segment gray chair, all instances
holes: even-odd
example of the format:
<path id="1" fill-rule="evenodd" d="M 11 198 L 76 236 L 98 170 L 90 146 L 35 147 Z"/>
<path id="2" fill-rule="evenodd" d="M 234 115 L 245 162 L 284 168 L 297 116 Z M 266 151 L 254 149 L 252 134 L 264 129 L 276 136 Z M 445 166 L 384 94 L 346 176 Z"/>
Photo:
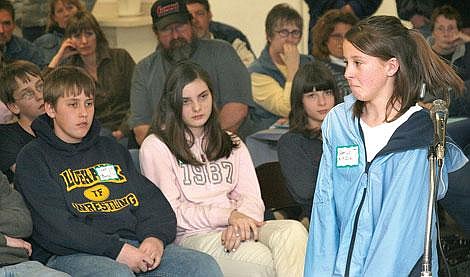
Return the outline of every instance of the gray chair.
<path id="1" fill-rule="evenodd" d="M 128 150 L 130 154 L 133 161 L 134 165 L 139 172 L 141 172 L 139 157 L 139 149 L 130 149 Z"/>

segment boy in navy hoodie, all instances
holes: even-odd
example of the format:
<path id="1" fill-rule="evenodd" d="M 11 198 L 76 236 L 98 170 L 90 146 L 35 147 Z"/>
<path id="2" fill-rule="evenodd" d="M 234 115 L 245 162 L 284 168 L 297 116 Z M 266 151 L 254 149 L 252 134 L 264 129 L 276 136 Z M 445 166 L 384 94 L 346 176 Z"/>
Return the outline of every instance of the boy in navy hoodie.
<path id="1" fill-rule="evenodd" d="M 99 123 L 93 119 L 95 87 L 93 79 L 82 69 L 74 67 L 59 67 L 46 76 L 44 83 L 44 98 L 46 114 L 36 119 L 31 126 L 38 138 L 25 146 L 18 156 L 15 182 L 31 211 L 34 227 L 32 238 L 33 248 L 32 257 L 51 267 L 68 273 L 73 276 L 135 276 L 197 276 L 222 276 L 215 261 L 208 255 L 171 244 L 175 237 L 176 229 L 176 219 L 171 207 L 159 189 L 137 171 L 127 150 L 111 139 L 99 136 Z"/>

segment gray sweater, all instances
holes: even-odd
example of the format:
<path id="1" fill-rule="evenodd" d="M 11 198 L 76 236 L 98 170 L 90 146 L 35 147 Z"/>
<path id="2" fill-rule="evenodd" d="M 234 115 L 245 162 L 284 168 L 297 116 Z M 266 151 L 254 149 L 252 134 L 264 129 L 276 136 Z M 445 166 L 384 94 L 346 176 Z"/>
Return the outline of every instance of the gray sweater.
<path id="1" fill-rule="evenodd" d="M 29 258 L 25 249 L 19 248 L 15 248 L 6 246 L 6 240 L 5 235 L 16 238 L 26 238 L 30 236 L 32 232 L 32 222 L 30 213 L 25 204 L 21 195 L 17 191 L 12 188 L 4 174 L 0 172 L 0 266 L 15 264 L 28 260 Z"/>

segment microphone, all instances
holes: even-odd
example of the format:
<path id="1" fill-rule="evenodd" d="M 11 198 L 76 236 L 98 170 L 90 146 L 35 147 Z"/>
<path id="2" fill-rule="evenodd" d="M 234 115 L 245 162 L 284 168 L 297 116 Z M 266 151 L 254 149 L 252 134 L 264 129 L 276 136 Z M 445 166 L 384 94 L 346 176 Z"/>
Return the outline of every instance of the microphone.
<path id="1" fill-rule="evenodd" d="M 445 154 L 446 130 L 447 125 L 448 111 L 447 106 L 445 101 L 441 99 L 438 99 L 433 101 L 432 107 L 430 111 L 430 115 L 433 122 L 434 128 L 434 146 L 439 167 L 442 166 L 443 159 Z"/>

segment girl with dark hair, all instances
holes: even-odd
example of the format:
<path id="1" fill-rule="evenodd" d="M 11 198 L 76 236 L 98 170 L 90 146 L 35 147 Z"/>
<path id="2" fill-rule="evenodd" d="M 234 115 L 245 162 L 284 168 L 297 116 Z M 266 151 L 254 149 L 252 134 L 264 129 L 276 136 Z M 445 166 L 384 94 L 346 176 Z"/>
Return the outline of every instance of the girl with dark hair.
<path id="1" fill-rule="evenodd" d="M 54 68 L 61 64 L 68 64 L 80 67 L 84 69 L 92 76 L 96 83 L 97 88 L 97 92 L 95 96 L 95 115 L 101 124 L 101 135 L 113 136 L 118 140 L 129 134 L 129 129 L 127 125 L 127 117 L 130 105 L 130 86 L 135 62 L 127 51 L 123 49 L 110 48 L 107 40 L 95 17 L 91 13 L 79 11 L 69 21 L 65 31 L 65 38 L 58 52 L 52 59 L 48 68 Z"/>
<path id="2" fill-rule="evenodd" d="M 289 116 L 289 132 L 283 135 L 278 142 L 278 154 L 283 176 L 285 177 L 287 187 L 294 199 L 302 208 L 301 218 L 307 217 L 309 220 L 312 207 L 313 193 L 314 193 L 320 159 L 322 154 L 321 125 L 326 115 L 332 107 L 341 101 L 341 97 L 333 76 L 328 68 L 319 62 L 314 62 L 303 65 L 297 72 L 293 81 L 291 96 L 291 110 Z"/>
<path id="3" fill-rule="evenodd" d="M 428 88 L 450 87 L 462 91 L 463 82 L 430 48 L 418 31 L 405 28 L 397 18 L 390 16 L 375 16 L 361 21 L 346 34 L 343 49 L 347 65 L 345 74 L 353 93 L 328 113 L 322 125 L 323 151 L 314 197 L 306 259 L 305 276 L 406 276 L 421 272 L 421 258 L 423 254 L 429 179 L 428 147 L 433 143 L 433 124 L 428 113 L 418 105 L 421 84 L 426 83 Z M 438 181 L 437 198 L 442 198 L 447 190 L 447 174 L 463 167 L 468 160 L 455 144 L 448 140 L 442 171 L 442 180 Z M 432 274 L 437 277 L 438 269 L 436 243 L 432 248 Z M 436 229 L 433 223 L 432 234 L 433 242 L 436 242 Z"/>
<path id="4" fill-rule="evenodd" d="M 235 135 L 223 131 L 219 124 L 210 81 L 206 72 L 199 66 L 193 63 L 185 62 L 177 65 L 171 70 L 167 78 L 163 94 L 157 108 L 156 117 L 150 129 L 150 133 L 143 142 L 140 151 L 140 161 L 143 174 L 159 187 L 171 204 L 177 216 L 177 243 L 183 246 L 208 253 L 217 260 L 225 276 L 301 276 L 303 272 L 303 259 L 298 258 L 305 256 L 306 236 L 306 229 L 298 221 L 284 220 L 263 222 L 264 206 L 254 167 L 247 149 L 243 142 Z"/>

